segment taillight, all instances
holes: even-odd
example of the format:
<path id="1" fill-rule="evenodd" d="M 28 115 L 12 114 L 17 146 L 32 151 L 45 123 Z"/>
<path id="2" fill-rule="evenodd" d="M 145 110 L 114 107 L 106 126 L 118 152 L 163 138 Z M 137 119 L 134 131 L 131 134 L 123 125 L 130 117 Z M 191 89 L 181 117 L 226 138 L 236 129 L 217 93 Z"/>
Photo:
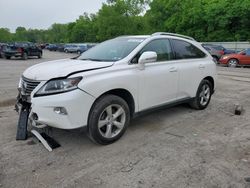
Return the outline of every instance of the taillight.
<path id="1" fill-rule="evenodd" d="M 224 55 L 225 54 L 223 50 L 219 51 L 219 54 Z"/>
<path id="2" fill-rule="evenodd" d="M 23 49 L 22 48 L 18 48 L 17 51 L 21 53 L 23 52 Z"/>

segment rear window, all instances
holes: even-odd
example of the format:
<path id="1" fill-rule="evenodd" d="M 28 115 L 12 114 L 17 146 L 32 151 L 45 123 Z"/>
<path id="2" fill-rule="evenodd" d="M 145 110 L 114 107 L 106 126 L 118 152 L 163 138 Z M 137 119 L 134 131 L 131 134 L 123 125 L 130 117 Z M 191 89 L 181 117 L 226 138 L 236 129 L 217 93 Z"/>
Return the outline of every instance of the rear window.
<path id="1" fill-rule="evenodd" d="M 180 40 L 174 39 L 172 39 L 172 41 L 175 53 L 175 58 L 178 59 L 188 59 L 199 58 L 203 58 L 207 55 L 205 53 L 198 48 L 196 47 L 192 44 L 188 42 Z"/>

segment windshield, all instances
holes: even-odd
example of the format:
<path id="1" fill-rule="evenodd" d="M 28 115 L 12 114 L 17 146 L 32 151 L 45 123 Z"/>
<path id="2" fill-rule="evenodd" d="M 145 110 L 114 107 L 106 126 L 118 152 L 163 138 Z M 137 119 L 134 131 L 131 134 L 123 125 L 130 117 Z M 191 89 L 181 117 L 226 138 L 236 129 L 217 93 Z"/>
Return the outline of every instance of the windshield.
<path id="1" fill-rule="evenodd" d="M 106 41 L 92 48 L 85 52 L 80 56 L 79 55 L 78 59 L 83 60 L 104 61 L 117 61 L 122 59 L 129 55 L 145 38 L 140 38 L 124 37 L 122 38 L 118 38 Z"/>

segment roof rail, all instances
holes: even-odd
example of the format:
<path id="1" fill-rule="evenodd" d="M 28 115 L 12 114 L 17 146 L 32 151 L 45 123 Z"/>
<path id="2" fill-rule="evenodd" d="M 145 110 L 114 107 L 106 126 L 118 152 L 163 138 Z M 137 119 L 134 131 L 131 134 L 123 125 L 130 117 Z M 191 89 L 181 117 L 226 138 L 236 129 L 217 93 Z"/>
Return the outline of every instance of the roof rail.
<path id="1" fill-rule="evenodd" d="M 152 36 L 163 35 L 174 36 L 183 38 L 191 40 L 196 41 L 194 38 L 187 36 L 179 34 L 174 33 L 162 32 L 155 32 L 157 33 L 153 33 Z"/>

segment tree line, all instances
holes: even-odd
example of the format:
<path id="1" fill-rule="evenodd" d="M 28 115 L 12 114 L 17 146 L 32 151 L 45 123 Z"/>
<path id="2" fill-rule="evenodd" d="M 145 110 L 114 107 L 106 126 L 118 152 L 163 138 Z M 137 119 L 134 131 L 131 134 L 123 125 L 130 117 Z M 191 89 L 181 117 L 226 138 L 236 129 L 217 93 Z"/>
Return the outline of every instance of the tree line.
<path id="1" fill-rule="evenodd" d="M 0 42 L 23 41 L 27 41 L 41 43 L 58 43 L 91 42 L 100 42 L 117 36 L 124 35 L 149 34 L 159 31 L 178 33 L 191 36 L 200 41 L 250 41 L 250 0 L 160 0 L 107 0 L 96 14 L 89 14 L 85 13 L 78 18 L 75 22 L 64 24 L 55 23 L 48 29 L 27 29 L 19 26 L 13 34 L 6 28 L 0 28 Z"/>

